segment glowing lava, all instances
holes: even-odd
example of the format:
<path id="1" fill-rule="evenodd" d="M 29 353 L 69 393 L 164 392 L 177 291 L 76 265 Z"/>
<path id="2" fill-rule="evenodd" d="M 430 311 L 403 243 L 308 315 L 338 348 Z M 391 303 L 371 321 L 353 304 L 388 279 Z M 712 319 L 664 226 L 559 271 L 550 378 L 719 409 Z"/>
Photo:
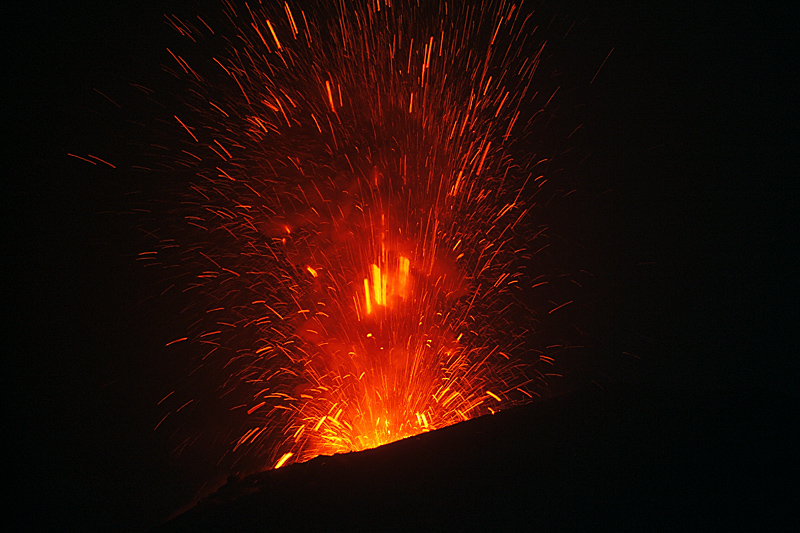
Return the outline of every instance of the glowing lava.
<path id="1" fill-rule="evenodd" d="M 553 95 L 540 93 L 532 83 L 545 43 L 532 44 L 535 28 L 530 14 L 511 2 L 418 4 L 412 1 L 361 0 L 330 5 L 331 16 L 284 3 L 265 8 L 225 3 L 225 24 L 215 29 L 207 19 L 167 17 L 171 25 L 204 53 L 196 59 L 172 49 L 167 70 L 191 86 L 182 97 L 186 106 L 174 116 L 175 131 L 183 138 L 172 167 L 192 174 L 176 222 L 177 239 L 163 239 L 157 253 L 181 252 L 177 262 L 198 320 L 188 339 L 207 347 L 200 365 L 219 381 L 218 395 L 231 411 L 231 451 L 256 456 L 264 465 L 277 467 L 319 455 L 365 449 L 465 420 L 532 397 L 541 375 L 520 354 L 527 312 L 515 291 L 531 284 L 528 264 L 536 232 L 526 218 L 535 194 L 546 181 L 531 162 L 512 159 L 513 145 L 531 123 L 535 101 L 542 112 Z"/>

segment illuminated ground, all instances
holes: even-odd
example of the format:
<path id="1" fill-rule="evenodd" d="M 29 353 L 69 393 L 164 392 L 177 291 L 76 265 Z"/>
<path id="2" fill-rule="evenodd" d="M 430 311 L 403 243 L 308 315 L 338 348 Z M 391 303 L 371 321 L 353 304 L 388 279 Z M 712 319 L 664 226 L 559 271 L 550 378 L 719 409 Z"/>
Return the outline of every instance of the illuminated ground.
<path id="1" fill-rule="evenodd" d="M 710 392 L 617 388 L 600 392 L 569 395 L 461 424 L 362 453 L 317 458 L 309 462 L 228 482 L 218 492 L 156 531 L 391 530 L 416 531 L 575 528 L 618 526 L 635 528 L 717 528 L 725 525 L 771 529 L 787 520 L 798 497 L 796 451 L 800 442 L 790 435 L 798 412 L 781 397 L 745 389 Z"/>

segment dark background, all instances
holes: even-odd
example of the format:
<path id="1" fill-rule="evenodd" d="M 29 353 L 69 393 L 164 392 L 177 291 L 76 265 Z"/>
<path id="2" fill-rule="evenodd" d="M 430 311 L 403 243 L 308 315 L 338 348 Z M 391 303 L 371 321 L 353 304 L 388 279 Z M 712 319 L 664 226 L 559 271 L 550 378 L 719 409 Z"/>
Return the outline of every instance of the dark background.
<path id="1" fill-rule="evenodd" d="M 798 366 L 792 332 L 797 323 L 795 242 L 796 167 L 791 164 L 797 144 L 793 79 L 795 14 L 780 6 L 623 4 L 593 8 L 555 2 L 548 7 L 577 22 L 569 38 L 556 48 L 566 71 L 585 78 L 573 114 L 584 125 L 574 137 L 575 148 L 589 155 L 570 178 L 578 190 L 551 226 L 564 240 L 581 244 L 566 261 L 593 273 L 580 307 L 590 349 L 564 361 L 566 388 L 597 387 L 616 382 L 713 389 L 747 384 L 797 399 Z M 162 22 L 164 13 L 192 10 L 172 2 L 81 2 L 70 6 L 30 6 L 10 19 L 6 84 L 19 93 L 5 101 L 11 166 L 6 166 L 8 232 L 13 246 L 6 278 L 8 330 L 4 341 L 12 392 L 6 403 L 15 451 L 6 457 L 16 478 L 25 524 L 141 530 L 160 522 L 191 499 L 206 481 L 219 482 L 228 474 L 203 461 L 174 458 L 164 433 L 152 430 L 164 414 L 157 404 L 182 370 L 180 352 L 166 351 L 163 344 L 177 336 L 169 318 L 180 311 L 180 303 L 151 299 L 162 274 L 134 261 L 145 242 L 131 215 L 130 192 L 144 188 L 149 175 L 129 170 L 137 161 L 138 114 L 151 110 L 130 95 L 128 81 L 151 81 L 175 33 Z M 67 153 L 97 155 L 117 165 L 117 170 L 69 157 Z M 591 85 L 591 77 L 613 47 L 613 52 Z"/>

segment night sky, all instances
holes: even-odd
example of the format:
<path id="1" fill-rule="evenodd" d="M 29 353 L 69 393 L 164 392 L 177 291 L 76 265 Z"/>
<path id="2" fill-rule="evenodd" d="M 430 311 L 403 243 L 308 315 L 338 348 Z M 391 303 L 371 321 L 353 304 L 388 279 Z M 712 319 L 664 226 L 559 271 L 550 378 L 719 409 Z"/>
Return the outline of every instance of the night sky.
<path id="1" fill-rule="evenodd" d="M 792 336 L 799 317 L 795 304 L 797 260 L 788 253 L 795 247 L 796 169 L 788 162 L 798 143 L 792 101 L 794 14 L 777 7 L 722 10 L 714 4 L 588 8 L 554 2 L 546 8 L 577 22 L 566 41 L 553 46 L 577 101 L 564 111 L 565 121 L 584 125 L 565 147 L 588 156 L 565 178 L 576 191 L 553 217 L 551 230 L 568 244 L 564 264 L 593 273 L 573 320 L 582 324 L 587 349 L 560 362 L 565 378 L 554 386 L 560 391 L 628 382 L 712 390 L 747 384 L 797 400 L 798 367 Z M 186 365 L 181 352 L 164 348 L 188 323 L 180 314 L 184 301 L 156 298 L 164 273 L 134 260 L 149 244 L 136 224 L 137 193 L 153 187 L 151 174 L 130 169 L 141 162 L 142 123 L 157 106 L 136 96 L 129 83 L 155 84 L 175 34 L 163 21 L 164 13 L 193 13 L 193 8 L 174 2 L 79 2 L 77 6 L 27 7 L 11 30 L 6 80 L 19 95 L 6 101 L 11 168 L 6 167 L 8 233 L 12 242 L 12 274 L 6 277 L 8 319 L 5 349 L 12 389 L 5 405 L 13 426 L 9 435 L 17 450 L 6 458 L 18 476 L 16 493 L 36 511 L 23 517 L 29 525 L 142 530 L 159 523 L 190 501 L 205 482 L 221 483 L 229 473 L 196 456 L 175 458 L 167 434 L 152 430 L 165 413 L 157 402 L 179 382 Z M 98 155 L 118 168 L 89 164 L 66 154 Z M 202 13 L 215 13 L 214 2 L 203 2 Z M 590 80 L 612 47 L 613 51 L 590 86 Z"/>

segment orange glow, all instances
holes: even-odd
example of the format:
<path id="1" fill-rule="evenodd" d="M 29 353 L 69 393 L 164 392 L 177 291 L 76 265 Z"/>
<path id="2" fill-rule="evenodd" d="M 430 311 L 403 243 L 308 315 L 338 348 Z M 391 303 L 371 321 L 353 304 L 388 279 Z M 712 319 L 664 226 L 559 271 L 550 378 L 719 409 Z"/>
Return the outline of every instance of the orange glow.
<path id="1" fill-rule="evenodd" d="M 371 314 L 374 307 L 388 307 L 397 299 L 405 300 L 408 296 L 410 284 L 409 277 L 410 260 L 406 257 L 398 256 L 395 269 L 383 268 L 374 263 L 370 265 L 370 278 L 364 278 L 364 290 L 366 314 Z"/>
<path id="2" fill-rule="evenodd" d="M 419 7 L 415 1 L 343 3 L 338 21 L 329 24 L 283 1 L 271 9 L 253 3 L 242 11 L 226 1 L 225 22 L 233 28 L 206 73 L 188 69 L 187 54 L 173 55 L 176 72 L 190 80 L 188 111 L 178 110 L 171 121 L 182 142 L 175 167 L 195 172 L 181 205 L 188 245 L 181 244 L 181 267 L 195 270 L 187 291 L 200 311 L 195 331 L 172 342 L 190 339 L 205 350 L 201 361 L 221 386 L 212 387 L 231 411 L 230 448 L 257 458 L 260 466 L 277 468 L 321 455 L 361 450 L 457 423 L 534 397 L 541 376 L 523 358 L 522 339 L 531 329 L 520 288 L 532 274 L 530 243 L 543 231 L 526 219 L 537 190 L 529 163 L 513 159 L 513 137 L 524 134 L 533 97 L 549 100 L 534 83 L 539 57 L 526 48 L 535 28 L 512 2 L 479 2 L 475 11 L 457 3 L 439 9 Z M 201 25 L 169 21 L 194 43 L 212 39 Z M 164 249 L 180 247 L 166 238 Z"/>

